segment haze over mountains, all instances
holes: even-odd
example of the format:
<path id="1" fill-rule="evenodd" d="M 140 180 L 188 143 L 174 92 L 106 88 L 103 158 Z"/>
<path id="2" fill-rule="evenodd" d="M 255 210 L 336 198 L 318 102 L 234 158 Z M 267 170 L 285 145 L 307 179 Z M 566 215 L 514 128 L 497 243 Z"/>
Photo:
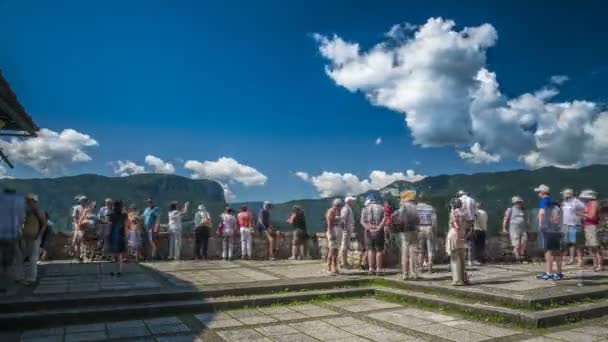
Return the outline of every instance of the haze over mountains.
<path id="1" fill-rule="evenodd" d="M 489 214 L 489 227 L 493 232 L 498 229 L 505 208 L 510 205 L 510 199 L 514 194 L 523 197 L 528 207 L 533 208 L 537 206 L 537 198 L 532 189 L 543 182 L 552 188 L 554 196 L 558 196 L 561 189 L 571 186 L 576 192 L 586 188 L 592 188 L 600 193 L 602 199 L 608 192 L 608 165 L 595 165 L 579 169 L 564 169 L 549 167 L 533 170 L 524 170 L 466 175 L 444 175 L 429 177 L 414 183 L 398 181 L 378 191 L 384 195 L 394 200 L 400 191 L 407 189 L 415 189 L 425 202 L 432 204 L 438 209 L 440 230 L 447 230 L 447 204 L 456 191 L 464 188 L 480 201 Z M 1 179 L 0 185 L 13 184 L 20 193 L 33 192 L 39 194 L 42 207 L 48 210 L 51 216 L 61 229 L 66 227 L 73 197 L 78 194 L 85 194 L 100 204 L 107 197 L 124 199 L 127 203 L 136 203 L 139 209 L 143 209 L 145 198 L 152 197 L 162 209 L 164 215 L 170 202 L 176 200 L 180 202 L 190 201 L 192 214 L 199 203 L 204 203 L 211 212 L 215 222 L 226 203 L 221 185 L 211 180 L 196 180 L 174 175 L 148 174 L 139 174 L 126 177 L 107 177 L 96 175 L 83 175 L 68 177 L 41 179 Z M 303 199 L 275 204 L 272 216 L 273 224 L 284 230 L 289 230 L 286 220 L 293 205 L 301 205 L 304 209 L 310 231 L 322 231 L 324 222 L 324 213 L 331 203 L 331 198 Z M 245 203 L 257 214 L 263 202 L 231 203 L 235 210 Z M 366 194 L 359 194 L 355 209 L 358 213 Z M 259 197 L 264 198 L 263 189 Z M 162 221 L 166 221 L 165 214 Z"/>

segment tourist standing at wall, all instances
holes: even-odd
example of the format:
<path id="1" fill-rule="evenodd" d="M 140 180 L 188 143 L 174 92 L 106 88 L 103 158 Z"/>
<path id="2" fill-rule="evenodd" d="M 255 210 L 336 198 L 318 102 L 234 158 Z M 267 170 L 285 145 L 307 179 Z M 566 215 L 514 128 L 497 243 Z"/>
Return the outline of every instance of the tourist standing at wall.
<path id="1" fill-rule="evenodd" d="M 567 264 L 570 265 L 574 264 L 576 254 L 579 266 L 579 268 L 583 266 L 582 248 L 584 247 L 584 234 L 582 230 L 582 219 L 584 215 L 585 206 L 583 202 L 576 198 L 572 189 L 567 188 L 562 191 L 563 200 L 561 205 L 562 215 L 562 229 L 565 235 L 564 238 L 566 245 L 569 251 L 569 259 Z"/>
<path id="2" fill-rule="evenodd" d="M 477 266 L 481 265 L 484 261 L 485 247 L 487 226 L 488 216 L 486 211 L 480 208 L 482 203 L 477 202 L 477 209 L 475 217 L 472 244 L 473 242 L 473 264 Z"/>
<path id="3" fill-rule="evenodd" d="M 146 201 L 147 206 L 143 213 L 144 227 L 145 232 L 143 233 L 146 235 L 145 242 L 148 246 L 149 252 L 149 256 L 150 260 L 155 260 L 157 257 L 158 246 L 157 245 L 159 236 L 160 226 L 160 208 L 156 207 L 152 199 L 148 198 Z"/>
<path id="4" fill-rule="evenodd" d="M 554 202 L 550 196 L 550 188 L 543 184 L 535 189 L 540 199 L 538 218 L 537 217 L 539 240 L 539 247 L 545 251 L 545 271 L 537 276 L 538 279 L 549 280 L 562 280 L 564 276 L 562 272 L 562 256 L 561 254 L 563 235 L 561 231 L 561 224 L 562 220 L 559 206 Z M 553 273 L 553 262 L 555 261 L 557 268 L 557 272 Z"/>
<path id="5" fill-rule="evenodd" d="M 511 244 L 514 256 L 517 262 L 521 262 L 526 255 L 527 245 L 527 235 L 529 220 L 527 211 L 523 205 L 523 199 L 518 196 L 514 196 L 511 200 L 512 206 L 506 210 L 503 221 L 502 230 L 503 234 L 509 234 Z"/>
<path id="6" fill-rule="evenodd" d="M 104 205 L 100 209 L 97 216 L 97 223 L 99 230 L 98 243 L 103 254 L 106 255 L 110 254 L 109 251 L 109 236 L 110 232 L 109 217 L 112 211 L 112 199 L 107 197 L 104 201 Z"/>
<path id="7" fill-rule="evenodd" d="M 393 214 L 391 222 L 398 226 L 398 232 L 401 243 L 401 258 L 402 280 L 414 280 L 418 279 L 416 261 L 417 257 L 416 252 L 418 236 L 417 228 L 419 223 L 418 214 L 416 210 L 416 192 L 412 190 L 406 190 L 400 194 L 401 201 L 399 209 Z"/>
<path id="8" fill-rule="evenodd" d="M 340 267 L 350 268 L 348 261 L 348 251 L 350 250 L 351 242 L 351 237 L 355 228 L 354 213 L 352 206 L 356 198 L 348 195 L 344 200 L 344 205 L 341 210 L 340 214 L 342 227 L 342 236 L 339 254 L 340 258 Z"/>
<path id="9" fill-rule="evenodd" d="M 189 202 L 186 202 L 180 210 L 178 207 L 178 203 L 173 201 L 170 205 L 168 216 L 168 220 L 169 244 L 169 259 L 174 260 L 180 260 L 181 256 L 182 236 L 182 218 L 188 211 L 189 206 Z"/>
<path id="10" fill-rule="evenodd" d="M 326 224 L 327 222 L 326 232 L 328 243 L 328 273 L 331 275 L 335 275 L 339 274 L 337 262 L 339 244 L 339 240 L 342 234 L 341 229 L 341 224 L 340 215 L 341 209 L 344 203 L 341 198 L 335 198 L 332 203 L 332 206 L 326 211 Z"/>
<path id="11" fill-rule="evenodd" d="M 472 257 L 475 253 L 474 248 L 474 237 L 473 233 L 475 221 L 477 210 L 477 205 L 474 199 L 470 197 L 469 193 L 463 190 L 459 190 L 457 193 L 457 198 L 459 198 L 462 204 L 461 211 L 464 216 L 464 229 L 468 247 L 469 251 L 468 258 L 469 267 L 472 265 Z"/>
<path id="12" fill-rule="evenodd" d="M 275 254 L 276 250 L 275 246 L 277 235 L 273 228 L 271 224 L 270 213 L 272 206 L 271 202 L 265 200 L 263 207 L 260 211 L 258 215 L 258 230 L 266 236 L 268 244 L 268 254 L 269 260 L 275 260 Z"/>
<path id="13" fill-rule="evenodd" d="M 365 230 L 365 243 L 368 256 L 368 272 L 371 274 L 381 275 L 384 262 L 384 251 L 387 232 L 385 229 L 385 220 L 383 207 L 377 203 L 376 195 L 370 194 L 367 199 L 370 203 L 363 208 L 361 215 L 361 224 Z"/>
<path id="14" fill-rule="evenodd" d="M 25 219 L 23 225 L 21 248 L 22 253 L 21 258 L 18 262 L 22 263 L 23 277 L 23 284 L 30 285 L 36 282 L 37 278 L 37 264 L 40 253 L 40 247 L 42 236 L 46 229 L 46 218 L 44 212 L 38 208 L 38 196 L 31 193 L 25 196 L 26 204 Z"/>
<path id="15" fill-rule="evenodd" d="M 130 257 L 135 257 L 136 262 L 139 262 L 143 247 L 143 225 L 141 221 L 141 218 L 137 210 L 137 206 L 133 204 L 129 206 L 127 215 L 128 217 L 128 253 Z"/>
<path id="16" fill-rule="evenodd" d="M 253 223 L 253 214 L 249 211 L 248 207 L 244 205 L 245 206 L 241 206 L 240 211 L 237 217 L 238 224 L 240 228 L 241 248 L 241 257 L 243 260 L 247 259 L 251 259 L 252 253 L 252 245 Z"/>
<path id="17" fill-rule="evenodd" d="M 212 222 L 211 216 L 208 212 L 203 204 L 198 206 L 198 207 L 194 217 L 195 231 L 195 256 L 197 260 L 204 259 L 208 259 L 208 243 L 211 232 Z"/>
<path id="18" fill-rule="evenodd" d="M 80 217 L 82 216 L 83 207 L 83 203 L 87 200 L 86 196 L 80 195 L 75 198 L 77 203 L 72 208 L 71 213 L 71 217 L 73 229 L 72 247 L 72 251 L 75 259 L 79 260 L 81 263 L 83 260 L 83 237 L 84 233 L 79 226 Z"/>
<path id="19" fill-rule="evenodd" d="M 293 260 L 301 260 L 304 256 L 305 250 L 304 245 L 307 239 L 307 230 L 304 212 L 300 206 L 294 205 L 292 209 L 292 212 L 287 222 L 292 225 L 293 229 L 292 252 L 292 256 L 288 259 Z"/>
<path id="20" fill-rule="evenodd" d="M 465 214 L 462 209 L 462 201 L 458 198 L 456 198 L 452 201 L 450 215 L 450 230 L 446 239 L 446 251 L 450 255 L 451 263 L 450 262 L 453 280 L 452 285 L 455 286 L 459 286 L 468 285 L 468 280 L 465 271 L 465 242 L 466 228 L 468 224 Z"/>
<path id="21" fill-rule="evenodd" d="M 97 245 L 97 231 L 96 226 L 97 218 L 94 212 L 96 206 L 95 202 L 91 202 L 87 197 L 83 197 L 81 201 L 82 209 L 78 222 L 78 228 L 81 232 L 80 247 L 82 259 L 87 262 L 93 261 Z"/>
<path id="22" fill-rule="evenodd" d="M 583 228 L 585 236 L 585 246 L 590 249 L 593 260 L 593 268 L 596 273 L 602 271 L 602 255 L 599 246 L 600 246 L 597 234 L 598 226 L 600 222 L 599 209 L 599 204 L 597 200 L 597 193 L 592 190 L 585 190 L 581 192 L 580 197 L 585 203 Z"/>
<path id="23" fill-rule="evenodd" d="M 124 211 L 122 200 L 115 200 L 112 206 L 113 209 L 109 219 L 110 227 L 110 251 L 112 254 L 114 264 L 118 266 L 115 270 L 110 272 L 110 276 L 121 276 L 123 267 L 124 255 L 126 251 L 127 230 L 129 224 L 127 215 Z"/>
<path id="24" fill-rule="evenodd" d="M 227 207 L 221 215 L 220 231 L 222 240 L 222 258 L 227 261 L 231 261 L 232 260 L 234 240 L 238 223 L 236 218 L 231 207 Z"/>
<path id="25" fill-rule="evenodd" d="M 424 264 L 426 256 L 426 263 L 429 273 L 432 273 L 433 259 L 436 247 L 435 238 L 435 234 L 437 227 L 437 215 L 435 209 L 429 204 L 418 202 L 416 208 L 419 220 L 418 233 L 418 267 L 422 267 Z"/>

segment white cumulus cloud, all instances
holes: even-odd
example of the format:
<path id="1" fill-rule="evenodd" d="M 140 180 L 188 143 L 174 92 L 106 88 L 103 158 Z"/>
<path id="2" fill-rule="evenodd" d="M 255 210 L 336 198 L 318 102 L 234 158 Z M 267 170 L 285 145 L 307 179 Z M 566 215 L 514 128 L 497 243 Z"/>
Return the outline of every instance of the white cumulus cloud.
<path id="1" fill-rule="evenodd" d="M 72 129 L 65 129 L 61 132 L 57 132 L 43 127 L 38 133 L 38 136 L 34 138 L 23 139 L 13 138 L 8 141 L 0 140 L 0 148 L 16 163 L 28 166 L 45 175 L 50 176 L 61 174 L 67 171 L 69 165 L 74 163 L 87 162 L 92 159 L 88 153 L 87 149 L 91 147 L 98 146 L 98 142 L 90 136 Z"/>
<path id="2" fill-rule="evenodd" d="M 166 162 L 159 158 L 155 156 L 151 155 L 147 155 L 145 158 L 145 162 L 151 167 L 152 167 L 153 173 L 169 174 L 173 174 L 175 173 L 175 169 L 173 164 L 169 162 Z"/>
<path id="3" fill-rule="evenodd" d="M 464 160 L 468 161 L 475 164 L 486 164 L 499 162 L 501 158 L 499 155 L 494 155 L 490 154 L 482 149 L 479 143 L 474 143 L 470 148 L 469 152 L 463 151 L 458 152 L 459 156 Z"/>
<path id="4" fill-rule="evenodd" d="M 299 172 L 295 172 L 294 175 L 300 178 L 305 181 L 309 181 L 310 180 L 310 176 L 307 172 L 297 171 Z"/>
<path id="5" fill-rule="evenodd" d="M 226 157 L 222 157 L 215 161 L 206 161 L 202 162 L 194 160 L 189 160 L 185 162 L 184 167 L 192 172 L 192 178 L 208 178 L 216 180 L 229 180 L 238 182 L 246 186 L 256 186 L 263 185 L 267 182 L 267 177 L 256 169 L 250 166 L 241 164 L 233 158 Z"/>
<path id="6" fill-rule="evenodd" d="M 295 175 L 306 181 L 310 182 L 316 189 L 321 197 L 327 197 L 353 195 L 360 194 L 370 190 L 377 190 L 385 187 L 398 180 L 403 180 L 411 182 L 415 182 L 425 178 L 425 176 L 416 174 L 413 170 L 408 170 L 404 173 L 402 172 L 388 173 L 384 171 L 373 170 L 367 179 L 361 179 L 357 176 L 351 173 L 338 173 L 325 171 L 316 176 L 310 176 L 304 172 L 297 172 Z M 305 175 L 308 177 L 301 177 Z"/>
<path id="7" fill-rule="evenodd" d="M 570 79 L 568 76 L 564 75 L 554 75 L 550 77 L 550 82 L 555 84 L 560 85 L 566 82 Z"/>
<path id="8" fill-rule="evenodd" d="M 497 43 L 498 34 L 491 23 L 457 29 L 454 21 L 441 18 L 431 18 L 418 28 L 394 26 L 386 37 L 386 41 L 379 43 L 364 52 L 357 42 L 349 42 L 338 36 L 315 35 L 321 55 L 329 61 L 325 73 L 338 85 L 350 91 L 363 93 L 373 105 L 381 106 L 403 114 L 415 144 L 425 147 L 440 146 L 452 146 L 458 149 L 464 145 L 471 146 L 471 150 L 460 155 L 470 162 L 517 159 L 533 168 L 545 165 L 575 167 L 608 161 L 608 145 L 605 132 L 607 112 L 594 102 L 581 101 L 552 102 L 559 91 L 556 87 L 567 81 L 567 76 L 557 75 L 550 77 L 550 85 L 513 97 L 502 94 L 495 74 L 487 67 L 487 51 Z"/>
<path id="9" fill-rule="evenodd" d="M 379 137 L 375 140 L 375 144 L 378 145 L 382 144 L 383 141 L 381 137 Z"/>
<path id="10" fill-rule="evenodd" d="M 117 175 L 123 177 L 130 176 L 130 175 L 146 173 L 145 166 L 139 165 L 132 161 L 128 160 L 123 161 L 119 160 L 109 164 L 113 167 L 113 172 Z"/>

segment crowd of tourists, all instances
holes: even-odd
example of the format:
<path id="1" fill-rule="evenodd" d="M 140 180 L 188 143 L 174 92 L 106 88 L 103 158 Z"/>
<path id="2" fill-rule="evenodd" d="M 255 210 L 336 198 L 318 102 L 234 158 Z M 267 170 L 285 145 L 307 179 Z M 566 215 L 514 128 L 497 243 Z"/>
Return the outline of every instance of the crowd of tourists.
<path id="1" fill-rule="evenodd" d="M 437 248 L 437 213 L 434 207 L 419 200 L 415 191 L 407 190 L 399 194 L 400 204 L 395 210 L 388 199 L 383 199 L 373 193 L 368 195 L 357 221 L 353 206 L 357 201 L 356 197 L 336 198 L 326 213 L 327 260 L 328 274 L 336 275 L 345 268 L 362 268 L 370 274 L 380 275 L 384 273 L 386 247 L 390 241 L 398 241 L 402 276 L 404 280 L 416 280 L 422 271 L 433 272 L 433 263 Z M 537 278 L 544 280 L 564 280 L 563 264 L 572 265 L 576 263 L 582 270 L 586 251 L 591 256 L 594 271 L 602 271 L 602 247 L 608 247 L 608 208 L 599 206 L 596 191 L 583 189 L 577 197 L 572 189 L 564 189 L 559 200 L 552 199 L 549 186 L 541 185 L 534 190 L 539 196 L 538 214 L 532 217 L 520 196 L 512 197 L 510 207 L 506 209 L 502 222 L 502 233 L 509 235 L 515 261 L 525 263 L 528 259 L 528 241 L 532 226 L 536 226 L 537 250 L 542 251 L 545 263 L 544 270 Z M 147 199 L 143 211 L 133 204 L 126 206 L 122 200 L 105 199 L 104 205 L 97 209 L 96 203 L 85 196 L 75 196 L 71 214 L 73 229 L 72 252 L 81 263 L 96 260 L 112 260 L 116 266 L 110 274 L 121 277 L 125 259 L 158 261 L 162 210 L 151 199 Z M 168 252 L 167 260 L 179 260 L 183 252 L 182 238 L 184 217 L 193 218 L 195 243 L 194 254 L 196 259 L 208 259 L 210 237 L 215 233 L 219 240 L 222 260 L 232 260 L 235 255 L 235 245 L 240 238 L 240 258 L 253 259 L 253 237 L 256 233 L 265 237 L 267 246 L 266 257 L 274 261 L 277 256 L 278 239 L 285 237 L 271 223 L 272 204 L 266 200 L 256 217 L 247 206 L 241 206 L 236 214 L 231 207 L 226 207 L 215 226 L 211 215 L 203 204 L 198 205 L 195 212 L 190 214 L 190 204 L 174 202 L 169 205 L 167 214 Z M 36 282 L 38 261 L 45 253 L 53 224 L 47 213 L 38 207 L 38 196 L 34 194 L 20 195 L 9 189 L 0 194 L 0 254 L 3 275 L 12 267 L 19 281 L 28 284 Z M 445 248 L 446 254 L 450 256 L 450 267 L 454 285 L 466 285 L 470 282 L 464 269 L 484 263 L 488 214 L 470 194 L 461 190 L 451 200 Z M 295 205 L 287 221 L 292 227 L 291 260 L 303 259 L 308 235 L 304 210 Z M 353 259 L 351 251 L 356 240 L 361 257 Z M 363 230 L 352 241 L 358 221 Z"/>
<path id="2" fill-rule="evenodd" d="M 577 263 L 580 268 L 584 267 L 583 256 L 585 249 L 591 255 L 593 262 L 593 271 L 602 271 L 602 256 L 601 247 L 608 247 L 608 208 L 599 206 L 596 192 L 592 190 L 582 190 L 577 198 L 572 189 L 563 189 L 561 200 L 555 201 L 551 198 L 549 186 L 541 185 L 534 190 L 540 198 L 537 217 L 531 217 L 520 196 L 512 197 L 510 207 L 506 209 L 502 223 L 502 233 L 509 235 L 515 262 L 527 263 L 528 234 L 535 225 L 538 248 L 545 260 L 545 270 L 536 277 L 543 280 L 563 280 L 564 276 L 562 269 L 563 259 L 567 258 L 567 265 Z M 377 194 L 369 194 L 359 217 L 364 230 L 359 242 L 364 257 L 360 259 L 360 266 L 371 274 L 383 274 L 385 249 L 389 240 L 399 241 L 401 271 L 403 280 L 416 280 L 420 271 L 432 272 L 434 253 L 437 247 L 436 242 L 437 215 L 435 209 L 429 204 L 417 201 L 416 191 L 406 190 L 400 194 L 399 208 L 394 211 L 387 199 L 381 204 Z M 461 189 L 451 200 L 445 249 L 450 258 L 450 267 L 454 286 L 460 286 L 470 284 L 465 268 L 480 265 L 484 262 L 488 214 L 470 194 Z M 353 197 L 335 199 L 326 214 L 328 247 L 328 272 L 332 275 L 339 274 L 339 268 L 350 268 L 346 258 L 351 242 L 351 235 L 354 228 Z"/>
<path id="3" fill-rule="evenodd" d="M 80 194 L 74 198 L 76 203 L 72 208 L 73 235 L 72 248 L 74 256 L 81 262 L 110 258 L 117 263 L 118 269 L 111 274 L 121 276 L 122 266 L 124 260 L 130 258 L 137 262 L 142 259 L 153 261 L 159 259 L 161 209 L 155 205 L 152 199 L 148 199 L 144 210 L 140 212 L 135 204 L 125 207 L 122 201 L 108 198 L 104 201 L 104 205 L 96 212 L 96 204 Z M 247 206 L 241 206 L 237 215 L 231 207 L 226 207 L 220 216 L 215 232 L 220 241 L 222 260 L 233 260 L 236 240 L 240 238 L 241 251 L 240 255 L 243 260 L 251 259 L 253 255 L 253 236 L 257 232 L 265 236 L 268 246 L 267 255 L 270 260 L 275 260 L 277 251 L 277 240 L 283 235 L 272 226 L 270 218 L 272 204 L 266 201 L 257 216 L 257 221 Z M 184 217 L 188 215 L 190 206 L 188 202 L 181 205 L 176 201 L 169 205 L 167 216 L 168 250 L 167 260 L 180 260 L 183 250 L 182 242 Z M 212 217 L 204 205 L 200 203 L 193 215 L 195 244 L 194 249 L 195 259 L 208 259 L 209 241 L 214 226 Z M 294 229 L 291 259 L 302 259 L 304 255 L 304 242 L 308 238 L 304 213 L 301 207 L 295 205 L 287 221 Z"/>

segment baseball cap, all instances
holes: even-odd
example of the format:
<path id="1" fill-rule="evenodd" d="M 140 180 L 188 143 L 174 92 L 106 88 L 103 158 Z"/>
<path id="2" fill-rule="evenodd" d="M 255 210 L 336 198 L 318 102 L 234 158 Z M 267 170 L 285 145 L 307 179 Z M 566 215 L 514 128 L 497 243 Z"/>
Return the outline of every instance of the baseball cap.
<path id="1" fill-rule="evenodd" d="M 571 189 L 569 188 L 567 188 L 563 190 L 562 189 L 561 193 L 563 196 L 564 197 L 572 197 L 574 195 L 574 191 Z"/>
<path id="2" fill-rule="evenodd" d="M 355 197 L 351 196 L 347 196 L 346 198 L 345 196 L 344 202 L 346 203 L 350 201 L 355 201 L 356 199 Z"/>
<path id="3" fill-rule="evenodd" d="M 523 201 L 523 199 L 522 198 L 518 196 L 513 196 L 511 200 L 512 204 L 518 203 L 522 203 Z"/>
<path id="4" fill-rule="evenodd" d="M 544 184 L 542 184 L 533 190 L 538 193 L 548 193 L 550 192 L 550 188 L 546 185 Z"/>

